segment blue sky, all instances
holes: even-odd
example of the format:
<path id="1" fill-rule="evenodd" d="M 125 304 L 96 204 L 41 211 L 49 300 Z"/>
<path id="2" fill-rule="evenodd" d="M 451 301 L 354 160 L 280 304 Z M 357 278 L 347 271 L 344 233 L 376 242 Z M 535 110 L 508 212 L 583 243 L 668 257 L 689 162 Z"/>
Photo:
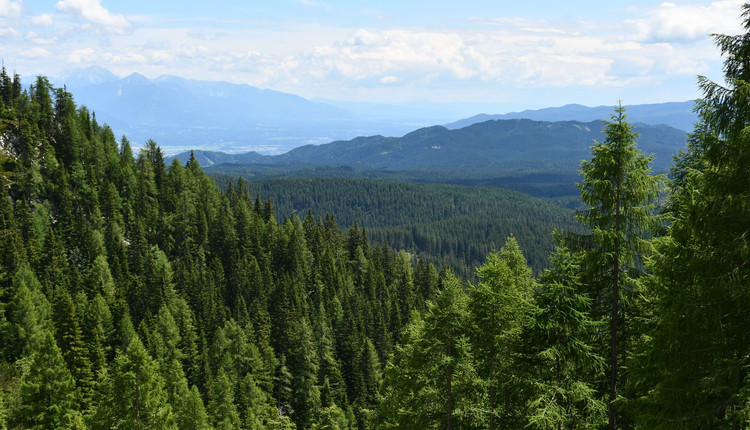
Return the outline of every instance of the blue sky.
<path id="1" fill-rule="evenodd" d="M 54 78 L 74 69 L 97 65 L 123 76 L 136 72 L 152 77 L 168 74 L 197 79 L 229 81 L 294 93 L 308 98 L 393 104 L 411 102 L 493 107 L 495 112 L 577 103 L 589 105 L 615 104 L 620 98 L 626 105 L 687 100 L 700 96 L 695 85 L 698 73 L 718 80 L 721 76 L 721 59 L 709 33 L 740 33 L 740 0 L 655 2 L 651 1 L 613 2 L 573 0 L 565 1 L 394 1 L 362 2 L 322 0 L 205 1 L 139 0 L 0 0 L 0 55 L 6 67 L 25 76 L 43 74 Z"/>

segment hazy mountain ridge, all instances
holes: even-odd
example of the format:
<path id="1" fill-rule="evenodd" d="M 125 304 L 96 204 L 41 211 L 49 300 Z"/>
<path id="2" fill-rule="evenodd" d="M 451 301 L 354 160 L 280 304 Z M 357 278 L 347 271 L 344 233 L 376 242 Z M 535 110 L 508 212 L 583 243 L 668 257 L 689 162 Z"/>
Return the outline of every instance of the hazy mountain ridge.
<path id="1" fill-rule="evenodd" d="M 362 107 L 362 103 L 340 103 L 311 101 L 297 95 L 240 84 L 217 81 L 201 81 L 172 76 L 162 76 L 152 80 L 136 72 L 122 79 L 103 68 L 92 67 L 74 71 L 53 81 L 56 86 L 67 85 L 78 103 L 87 105 L 96 112 L 98 121 L 108 123 L 118 136 L 125 133 L 137 147 L 149 139 L 155 139 L 167 153 L 177 153 L 191 148 L 234 153 L 253 151 L 266 154 L 280 154 L 307 144 L 319 144 L 371 135 L 399 136 L 419 127 L 444 122 L 445 115 L 438 108 L 431 110 L 421 107 L 377 105 Z M 613 108 L 604 106 L 593 108 L 577 105 L 568 105 L 563 107 L 496 115 L 480 115 L 448 124 L 446 128 L 457 129 L 491 119 L 525 118 L 536 120 L 574 120 L 584 122 L 608 118 Z M 692 130 L 692 102 L 627 106 L 631 121 L 649 124 L 668 124 L 683 130 Z M 377 109 L 385 111 L 381 116 L 372 113 Z"/>
<path id="2" fill-rule="evenodd" d="M 87 105 L 95 111 L 98 120 L 109 124 L 117 135 L 126 134 L 135 144 L 141 144 L 148 139 L 155 139 L 168 153 L 194 148 L 234 152 L 251 150 L 267 153 L 280 153 L 308 143 L 320 143 L 377 133 L 403 133 L 414 128 L 413 121 L 402 124 L 360 118 L 350 111 L 325 103 L 317 103 L 296 95 L 247 85 L 216 81 L 201 81 L 166 75 L 151 80 L 137 72 L 121 79 L 105 69 L 93 67 L 72 72 L 52 82 L 58 86 L 66 85 L 74 95 L 77 103 Z"/>
<path id="3" fill-rule="evenodd" d="M 583 122 L 573 121 L 561 121 L 555 122 L 515 119 L 511 120 L 492 120 L 453 130 L 440 126 L 419 129 L 400 137 L 369 136 L 319 145 L 306 145 L 277 156 L 261 156 L 257 154 L 228 155 L 195 151 L 199 161 L 206 160 L 208 165 L 233 164 L 260 164 L 283 167 L 316 165 L 347 166 L 357 169 L 396 170 L 444 170 L 474 172 L 521 170 L 577 170 L 581 160 L 590 157 L 590 147 L 595 140 L 602 141 L 604 124 L 600 121 Z M 685 145 L 685 132 L 663 125 L 634 124 L 634 130 L 640 134 L 639 146 L 646 154 L 654 154 L 654 168 L 664 171 L 672 164 L 672 156 Z M 188 152 L 175 156 L 184 162 L 190 156 Z"/>
<path id="4" fill-rule="evenodd" d="M 585 122 L 597 120 L 609 120 L 615 106 L 605 106 L 589 107 L 578 104 L 569 104 L 559 107 L 553 107 L 535 110 L 526 110 L 519 112 L 512 112 L 504 114 L 480 114 L 444 125 L 451 130 L 465 127 L 476 123 L 499 119 L 529 119 L 543 121 L 556 121 L 575 120 Z M 692 131 L 694 124 L 697 120 L 697 115 L 693 112 L 694 104 L 693 100 L 683 102 L 674 102 L 626 106 L 629 122 L 656 125 L 664 124 L 685 131 Z"/>

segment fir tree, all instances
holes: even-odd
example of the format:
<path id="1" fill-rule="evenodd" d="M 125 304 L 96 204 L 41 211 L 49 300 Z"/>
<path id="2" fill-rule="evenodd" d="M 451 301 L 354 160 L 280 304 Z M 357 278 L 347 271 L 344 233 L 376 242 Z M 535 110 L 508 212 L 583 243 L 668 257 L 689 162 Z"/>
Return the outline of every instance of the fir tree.
<path id="1" fill-rule="evenodd" d="M 481 426 L 477 402 L 479 382 L 474 368 L 470 343 L 467 335 L 469 320 L 466 297 L 460 283 L 451 273 L 443 281 L 444 288 L 437 296 L 435 303 L 430 304 L 423 319 L 416 316 L 403 333 L 403 346 L 398 347 L 394 360 L 387 368 L 384 386 L 384 399 L 379 412 L 379 418 L 384 428 L 472 428 Z"/>
<path id="2" fill-rule="evenodd" d="M 175 411 L 177 427 L 182 430 L 207 430 L 212 428 L 209 424 L 208 416 L 205 409 L 200 393 L 195 385 L 186 393 L 186 397 L 181 400 L 179 408 Z"/>
<path id="3" fill-rule="evenodd" d="M 535 301 L 539 309 L 532 324 L 522 334 L 529 358 L 534 361 L 534 391 L 528 405 L 528 427 L 544 430 L 579 429 L 598 429 L 605 423 L 606 404 L 599 399 L 592 382 L 603 369 L 604 359 L 599 356 L 591 343 L 596 324 L 588 315 L 592 300 L 584 293 L 580 279 L 580 255 L 573 254 L 562 246 L 552 256 L 551 267 L 542 275 L 540 284 L 535 293 Z"/>
<path id="4" fill-rule="evenodd" d="M 118 354 L 110 371 L 101 377 L 97 407 L 89 422 L 93 429 L 108 429 L 112 428 L 133 429 L 151 428 L 160 429 L 176 429 L 173 413 L 164 390 L 164 383 L 157 370 L 157 365 L 149 355 L 138 337 L 134 336 L 130 341 L 125 351 Z"/>
<path id="5" fill-rule="evenodd" d="M 668 235 L 658 241 L 650 269 L 653 275 L 643 281 L 646 312 L 645 341 L 635 358 L 634 372 L 641 396 L 634 407 L 640 426 L 654 428 L 746 428 L 750 420 L 750 374 L 747 368 L 749 352 L 747 338 L 750 328 L 747 312 L 749 307 L 750 247 L 747 239 L 750 235 L 750 144 L 747 131 L 749 112 L 746 101 L 750 86 L 750 73 L 748 69 L 750 42 L 750 3 L 742 7 L 745 34 L 714 36 L 724 58 L 724 78 L 721 84 L 699 76 L 699 86 L 705 96 L 696 103 L 700 121 L 689 139 L 687 150 L 678 156 L 672 174 L 674 180 L 666 207 L 670 220 Z"/>
<path id="6" fill-rule="evenodd" d="M 211 394 L 211 398 L 209 402 L 209 410 L 215 430 L 226 430 L 239 429 L 241 425 L 240 417 L 235 404 L 234 395 L 232 384 L 224 370 L 220 368 L 216 377 Z"/>
<path id="7" fill-rule="evenodd" d="M 578 185 L 581 191 L 581 199 L 588 208 L 577 213 L 577 220 L 592 232 L 587 235 L 573 237 L 573 248 L 584 249 L 586 253 L 583 267 L 587 274 L 585 281 L 592 294 L 595 317 L 607 320 L 610 334 L 604 336 L 607 353 L 607 378 L 608 428 L 612 430 L 623 427 L 623 419 L 615 401 L 624 394 L 623 387 L 626 352 L 631 345 L 626 335 L 632 309 L 634 280 L 642 268 L 642 255 L 649 250 L 648 238 L 658 230 L 659 224 L 654 214 L 660 178 L 650 175 L 651 157 L 644 156 L 636 147 L 636 134 L 626 119 L 625 110 L 620 104 L 603 130 L 607 139 L 602 143 L 596 142 L 592 149 L 592 160 L 583 162 L 581 169 L 583 181 Z"/>
<path id="8" fill-rule="evenodd" d="M 535 309 L 531 296 L 533 279 L 515 240 L 511 237 L 499 254 L 494 252 L 488 256 L 486 262 L 476 270 L 480 282 L 469 289 L 469 309 L 471 313 L 471 337 L 479 375 L 484 380 L 487 392 L 486 419 L 488 428 L 513 427 L 520 425 L 525 405 L 524 394 L 528 384 L 521 364 L 523 360 L 518 356 L 520 345 L 520 336 L 524 327 L 529 324 Z"/>
<path id="9" fill-rule="evenodd" d="M 71 428 L 78 418 L 78 402 L 74 380 L 66 366 L 60 350 L 55 343 L 54 338 L 49 330 L 44 330 L 32 344 L 27 371 L 24 375 L 21 382 L 21 408 L 19 412 L 19 421 L 23 423 L 24 428 L 42 429 L 61 428 Z"/>

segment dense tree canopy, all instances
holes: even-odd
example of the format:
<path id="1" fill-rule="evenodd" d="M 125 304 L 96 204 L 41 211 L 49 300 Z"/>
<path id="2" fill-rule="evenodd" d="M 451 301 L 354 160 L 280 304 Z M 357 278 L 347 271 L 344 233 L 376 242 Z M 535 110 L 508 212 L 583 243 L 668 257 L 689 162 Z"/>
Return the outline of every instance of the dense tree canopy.
<path id="1" fill-rule="evenodd" d="M 404 249 L 374 242 L 357 220 L 342 232 L 333 214 L 277 217 L 273 200 L 262 200 L 242 181 L 228 183 L 222 192 L 193 157 L 166 165 L 163 151 L 151 140 L 136 150 L 124 136 L 120 141 L 85 107 L 76 107 L 72 95 L 39 77 L 25 90 L 19 78 L 0 70 L 0 339 L 0 429 L 43 428 L 287 429 L 460 428 L 602 429 L 609 421 L 610 428 L 747 428 L 750 424 L 749 323 L 750 293 L 750 140 L 747 102 L 750 36 L 716 36 L 725 59 L 726 86 L 701 78 L 700 123 L 676 163 L 669 193 L 656 194 L 657 179 L 648 174 L 649 159 L 640 154 L 621 108 L 604 130 L 606 141 L 593 146 L 592 160 L 583 164 L 582 200 L 588 207 L 577 217 L 583 228 L 547 239 L 558 241 L 548 269 L 536 278 L 516 238 L 510 235 L 499 250 L 488 251 L 469 283 Z M 746 29 L 750 32 L 750 5 L 745 6 Z M 663 217 L 653 217 L 659 196 Z M 347 183 L 357 190 L 368 183 Z"/>

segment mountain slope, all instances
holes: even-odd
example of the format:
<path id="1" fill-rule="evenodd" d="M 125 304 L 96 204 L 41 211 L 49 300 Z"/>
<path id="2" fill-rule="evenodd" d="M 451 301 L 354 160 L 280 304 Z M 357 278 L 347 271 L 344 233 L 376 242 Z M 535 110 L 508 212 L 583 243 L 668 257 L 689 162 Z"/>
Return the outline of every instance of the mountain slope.
<path id="1" fill-rule="evenodd" d="M 294 214 L 303 217 L 309 210 L 316 218 L 335 213 L 337 222 L 346 229 L 356 223 L 365 228 L 370 239 L 377 243 L 385 242 L 395 249 L 404 249 L 438 265 L 453 267 L 462 277 L 473 278 L 473 271 L 492 250 L 500 248 L 510 234 L 514 235 L 523 249 L 530 266 L 539 272 L 548 265 L 548 257 L 554 246 L 552 230 L 578 231 L 572 212 L 536 198 L 513 191 L 491 187 L 474 187 L 439 184 L 420 184 L 357 178 L 288 178 L 272 180 L 245 182 L 250 195 L 272 200 L 276 214 L 284 218 Z M 220 176 L 217 181 L 226 188 L 229 178 Z"/>
<path id="2" fill-rule="evenodd" d="M 169 152 L 196 147 L 234 151 L 253 150 L 269 152 L 282 152 L 307 143 L 317 143 L 355 136 L 363 131 L 371 133 L 380 129 L 372 124 L 366 126 L 350 112 L 330 105 L 312 102 L 296 95 L 227 82 L 190 80 L 174 76 L 163 76 L 153 80 L 137 73 L 119 79 L 104 69 L 84 69 L 60 78 L 74 94 L 77 102 L 95 109 L 99 121 L 109 124 L 117 135 L 126 134 L 134 143 L 141 144 L 151 137 Z"/>
<path id="3" fill-rule="evenodd" d="M 494 115 L 480 114 L 445 125 L 450 129 L 457 129 L 488 120 L 507 119 L 527 119 L 543 121 L 560 121 L 573 120 L 585 122 L 597 120 L 608 120 L 613 110 L 612 106 L 589 107 L 577 104 L 570 104 L 564 106 Z M 683 131 L 691 131 L 697 118 L 693 111 L 694 101 L 647 104 L 627 106 L 628 120 L 634 123 L 641 123 L 653 125 L 668 125 Z"/>
<path id="4" fill-rule="evenodd" d="M 549 122 L 518 119 L 489 121 L 454 130 L 439 126 L 419 129 L 399 138 L 378 136 L 360 137 L 347 141 L 338 141 L 318 146 L 308 145 L 294 149 L 282 155 L 262 158 L 248 156 L 248 161 L 244 162 L 235 157 L 229 164 L 250 164 L 257 163 L 280 168 L 296 168 L 304 166 L 345 166 L 359 170 L 386 170 L 391 171 L 420 170 L 462 172 L 468 175 L 520 171 L 577 171 L 581 160 L 590 158 L 590 147 L 595 140 L 603 140 L 603 121 L 582 122 L 572 121 Z M 654 168 L 663 172 L 672 164 L 672 156 L 685 145 L 685 133 L 671 127 L 636 124 L 634 128 L 640 135 L 639 146 L 643 152 L 654 155 Z M 176 156 L 185 162 L 190 153 L 184 153 Z"/>

